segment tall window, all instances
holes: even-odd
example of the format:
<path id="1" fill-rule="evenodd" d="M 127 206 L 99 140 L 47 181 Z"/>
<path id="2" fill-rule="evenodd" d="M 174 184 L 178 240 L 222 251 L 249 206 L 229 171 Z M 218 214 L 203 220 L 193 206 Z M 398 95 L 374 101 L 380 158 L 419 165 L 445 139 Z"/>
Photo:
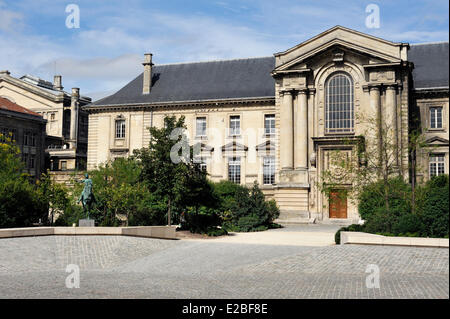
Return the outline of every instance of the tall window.
<path id="1" fill-rule="evenodd" d="M 36 133 L 31 133 L 30 138 L 30 146 L 36 146 Z"/>
<path id="2" fill-rule="evenodd" d="M 30 145 L 31 145 L 31 133 L 27 131 L 28 132 L 24 132 L 23 141 L 23 145 L 27 146 Z"/>
<path id="3" fill-rule="evenodd" d="M 351 78 L 345 74 L 339 73 L 329 79 L 326 85 L 326 133 L 340 133 L 353 132 L 354 126 L 354 101 L 353 84 Z"/>
<path id="4" fill-rule="evenodd" d="M 206 136 L 206 117 L 197 117 L 196 120 L 196 136 L 198 137 L 202 137 Z"/>
<path id="5" fill-rule="evenodd" d="M 235 157 L 237 158 L 229 158 L 228 165 L 228 177 L 229 181 L 234 182 L 232 183 L 240 184 L 241 172 L 241 168 L 240 157 Z"/>
<path id="6" fill-rule="evenodd" d="M 22 157 L 23 163 L 24 163 L 26 168 L 29 168 L 29 155 L 27 153 L 23 153 Z"/>
<path id="7" fill-rule="evenodd" d="M 230 119 L 230 134 L 231 136 L 240 135 L 240 116 L 231 116 Z"/>
<path id="8" fill-rule="evenodd" d="M 35 155 L 30 155 L 29 163 L 29 167 L 30 169 L 34 169 L 35 167 Z"/>
<path id="9" fill-rule="evenodd" d="M 114 123 L 116 124 L 115 131 L 116 135 L 115 133 L 116 138 L 125 138 L 125 120 L 123 119 L 119 119 Z"/>
<path id="10" fill-rule="evenodd" d="M 429 161 L 429 172 L 430 178 L 432 177 L 441 175 L 445 173 L 444 168 L 444 164 L 445 158 L 443 154 L 430 154 Z"/>
<path id="11" fill-rule="evenodd" d="M 275 115 L 273 114 L 267 114 L 266 116 L 265 114 L 264 122 L 265 134 L 270 135 L 276 134 L 275 133 Z"/>
<path id="12" fill-rule="evenodd" d="M 276 183 L 275 182 L 275 157 L 272 156 L 268 157 L 264 157 L 263 160 L 263 184 L 267 185 Z"/>
<path id="13" fill-rule="evenodd" d="M 431 107 L 430 110 L 430 128 L 435 129 L 442 128 L 442 107 Z"/>

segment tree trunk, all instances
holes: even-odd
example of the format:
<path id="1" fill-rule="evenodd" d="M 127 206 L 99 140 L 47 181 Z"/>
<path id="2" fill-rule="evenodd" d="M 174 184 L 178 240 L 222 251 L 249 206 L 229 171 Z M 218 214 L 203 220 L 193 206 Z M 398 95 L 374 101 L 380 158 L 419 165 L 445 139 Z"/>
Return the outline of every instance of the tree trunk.
<path id="1" fill-rule="evenodd" d="M 171 200 L 169 196 L 168 205 L 168 226 L 171 226 Z"/>
<path id="2" fill-rule="evenodd" d="M 411 208 L 413 215 L 415 212 L 415 156 L 414 152 L 411 152 L 411 178 L 412 196 Z"/>

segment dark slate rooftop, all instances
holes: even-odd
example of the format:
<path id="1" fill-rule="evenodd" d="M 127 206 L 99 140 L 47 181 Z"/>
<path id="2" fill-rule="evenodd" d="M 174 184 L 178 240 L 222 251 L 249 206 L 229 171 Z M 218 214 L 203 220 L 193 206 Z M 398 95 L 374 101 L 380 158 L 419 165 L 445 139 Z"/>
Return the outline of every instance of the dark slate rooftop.
<path id="1" fill-rule="evenodd" d="M 415 67 L 413 71 L 414 87 L 418 89 L 438 87 L 449 87 L 449 42 L 443 42 L 441 43 L 430 43 L 411 45 L 408 54 L 408 59 L 413 62 Z"/>
<path id="2" fill-rule="evenodd" d="M 99 105 L 130 104 L 139 103 L 174 102 L 188 101 L 266 97 L 275 97 L 275 84 L 270 72 L 275 68 L 275 57 L 263 57 L 261 58 L 253 58 L 205 62 L 159 65 L 153 66 L 152 86 L 150 94 L 142 95 L 142 89 L 143 77 L 142 73 L 124 87 L 114 94 L 93 103 L 92 106 Z"/>
<path id="3" fill-rule="evenodd" d="M 176 102 L 229 99 L 275 97 L 275 83 L 271 73 L 275 66 L 275 57 L 263 57 L 261 58 L 253 58 L 204 62 L 157 65 L 153 67 L 153 73 L 151 94 L 142 95 L 142 73 L 114 94 L 99 100 L 89 105 L 93 106 L 169 102 Z M 435 43 L 411 45 L 408 54 L 408 59 L 416 65 L 413 71 L 414 87 L 419 88 L 448 87 L 449 73 L 449 42 Z"/>

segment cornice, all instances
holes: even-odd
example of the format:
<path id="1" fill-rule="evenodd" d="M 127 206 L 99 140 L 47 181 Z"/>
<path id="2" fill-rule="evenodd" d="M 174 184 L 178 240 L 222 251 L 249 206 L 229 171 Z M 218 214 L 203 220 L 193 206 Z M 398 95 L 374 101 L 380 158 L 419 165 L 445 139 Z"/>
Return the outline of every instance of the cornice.
<path id="1" fill-rule="evenodd" d="M 275 97 L 268 97 L 245 98 L 239 99 L 220 99 L 208 100 L 186 101 L 163 102 L 143 103 L 129 103 L 119 104 L 82 106 L 81 109 L 86 111 L 89 113 L 94 113 L 121 110 L 134 110 L 138 111 L 147 110 L 153 110 L 167 108 L 175 108 L 186 109 L 195 108 L 201 106 L 206 107 L 204 108 L 230 105 L 241 106 L 245 106 L 253 104 L 264 104 L 266 105 L 271 104 L 275 105 Z"/>

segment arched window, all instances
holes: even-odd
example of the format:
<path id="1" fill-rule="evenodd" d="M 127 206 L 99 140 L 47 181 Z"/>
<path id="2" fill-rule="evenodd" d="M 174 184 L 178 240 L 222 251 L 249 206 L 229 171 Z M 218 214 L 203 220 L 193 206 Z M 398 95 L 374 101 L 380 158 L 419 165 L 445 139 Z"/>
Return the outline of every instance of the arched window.
<path id="1" fill-rule="evenodd" d="M 342 73 L 338 73 L 329 78 L 326 84 L 326 106 L 325 110 L 326 124 L 326 133 L 342 133 L 353 132 L 354 128 L 354 104 L 353 81 L 349 75 Z"/>

